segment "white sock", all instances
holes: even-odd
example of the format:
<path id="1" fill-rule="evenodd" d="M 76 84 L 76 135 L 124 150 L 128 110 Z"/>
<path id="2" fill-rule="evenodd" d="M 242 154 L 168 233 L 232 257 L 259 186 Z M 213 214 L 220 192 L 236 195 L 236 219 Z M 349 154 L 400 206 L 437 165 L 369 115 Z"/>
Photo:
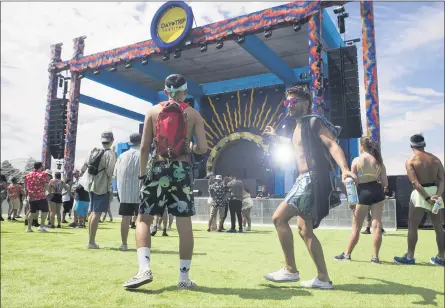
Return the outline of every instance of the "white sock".
<path id="1" fill-rule="evenodd" d="M 188 281 L 189 279 L 189 273 L 191 262 L 191 260 L 184 260 L 180 259 L 180 269 L 179 280 L 182 281 Z"/>
<path id="2" fill-rule="evenodd" d="M 138 260 L 139 266 L 139 273 L 148 270 L 150 270 L 150 248 L 144 247 L 142 247 L 137 249 Z"/>

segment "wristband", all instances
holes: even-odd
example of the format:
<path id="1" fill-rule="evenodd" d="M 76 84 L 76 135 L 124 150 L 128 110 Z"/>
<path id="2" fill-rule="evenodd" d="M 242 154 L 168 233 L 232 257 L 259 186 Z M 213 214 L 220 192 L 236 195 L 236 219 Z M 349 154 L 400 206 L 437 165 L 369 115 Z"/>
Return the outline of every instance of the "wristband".
<path id="1" fill-rule="evenodd" d="M 424 199 L 427 201 L 428 201 L 432 198 L 429 196 Z"/>

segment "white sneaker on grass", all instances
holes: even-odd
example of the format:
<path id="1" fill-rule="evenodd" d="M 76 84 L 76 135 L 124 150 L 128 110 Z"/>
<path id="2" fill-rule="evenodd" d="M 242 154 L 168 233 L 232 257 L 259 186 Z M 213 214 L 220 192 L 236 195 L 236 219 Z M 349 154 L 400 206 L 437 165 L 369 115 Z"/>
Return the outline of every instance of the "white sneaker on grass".
<path id="1" fill-rule="evenodd" d="M 326 282 L 324 282 L 318 279 L 318 277 L 315 277 L 313 280 L 309 281 L 300 282 L 300 285 L 307 288 L 327 289 L 331 289 L 333 288 L 332 281 Z"/>
<path id="2" fill-rule="evenodd" d="M 99 244 L 98 246 L 95 242 L 94 244 L 89 244 L 87 245 L 87 249 L 100 249 Z"/>
<path id="3" fill-rule="evenodd" d="M 292 273 L 288 270 L 289 269 L 283 268 L 279 270 L 278 271 L 267 274 L 263 277 L 267 280 L 280 283 L 283 282 L 297 282 L 299 279 L 299 272 L 293 273 Z"/>
<path id="4" fill-rule="evenodd" d="M 178 284 L 178 289 L 181 290 L 190 289 L 196 287 L 197 285 L 194 281 L 190 280 L 186 280 L 188 281 L 180 281 Z"/>
<path id="5" fill-rule="evenodd" d="M 151 270 L 147 270 L 137 274 L 132 278 L 128 281 L 123 284 L 123 287 L 130 289 L 135 288 L 137 288 L 145 284 L 149 283 L 153 281 L 153 276 Z"/>
<path id="6" fill-rule="evenodd" d="M 49 231 L 46 227 L 40 226 L 38 229 L 39 232 L 48 233 Z"/>
<path id="7" fill-rule="evenodd" d="M 128 246 L 123 244 L 122 244 L 119 249 L 121 251 L 128 251 Z"/>
<path id="8" fill-rule="evenodd" d="M 34 232 L 32 229 L 26 229 L 26 231 L 27 233 Z"/>

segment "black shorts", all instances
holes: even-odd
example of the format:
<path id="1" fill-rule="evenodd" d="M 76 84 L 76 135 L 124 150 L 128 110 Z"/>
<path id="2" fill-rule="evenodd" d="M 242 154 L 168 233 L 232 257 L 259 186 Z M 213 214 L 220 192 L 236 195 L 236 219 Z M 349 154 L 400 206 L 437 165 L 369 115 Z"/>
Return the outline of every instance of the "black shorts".
<path id="1" fill-rule="evenodd" d="M 138 210 L 139 204 L 137 203 L 120 203 L 119 212 L 118 214 L 122 216 L 133 216 L 138 214 Z"/>
<path id="2" fill-rule="evenodd" d="M 145 179 L 141 189 L 141 202 L 139 206 L 139 214 L 145 214 L 162 216 L 166 207 L 169 213 L 175 216 L 184 217 L 190 217 L 195 215 L 195 210 L 192 183 L 191 165 L 188 163 L 175 161 L 173 162 L 166 162 L 156 162 L 153 167 L 153 179 Z"/>
<path id="3" fill-rule="evenodd" d="M 64 201 L 63 204 L 63 213 L 67 213 L 71 212 L 71 211 L 73 207 L 73 201 L 75 200 L 71 199 L 69 200 L 71 201 Z"/>
<path id="4" fill-rule="evenodd" d="M 365 205 L 369 205 L 369 206 L 380 202 L 385 200 L 385 197 L 384 190 L 381 184 L 376 181 L 373 182 L 363 183 L 362 183 L 357 186 L 358 197 L 359 199 L 359 204 Z"/>
<path id="5" fill-rule="evenodd" d="M 54 203 L 61 204 L 62 202 L 62 195 L 60 194 L 53 194 L 50 200 L 50 201 Z"/>
<path id="6" fill-rule="evenodd" d="M 37 200 L 31 201 L 29 202 L 30 206 L 30 212 L 32 213 L 36 213 L 39 211 L 45 213 L 49 212 L 48 200 L 47 199 L 43 199 L 41 200 Z"/>

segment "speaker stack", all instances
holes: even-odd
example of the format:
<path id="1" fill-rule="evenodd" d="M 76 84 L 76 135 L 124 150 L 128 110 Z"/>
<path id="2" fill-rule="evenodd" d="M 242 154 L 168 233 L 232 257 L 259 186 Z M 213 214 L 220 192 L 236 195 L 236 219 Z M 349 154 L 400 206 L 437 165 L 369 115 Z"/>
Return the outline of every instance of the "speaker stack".
<path id="1" fill-rule="evenodd" d="M 63 159 L 64 155 L 66 133 L 67 115 L 67 109 L 68 99 L 53 99 L 50 103 L 50 112 L 48 124 L 48 143 L 50 150 L 51 156 L 55 159 Z"/>

